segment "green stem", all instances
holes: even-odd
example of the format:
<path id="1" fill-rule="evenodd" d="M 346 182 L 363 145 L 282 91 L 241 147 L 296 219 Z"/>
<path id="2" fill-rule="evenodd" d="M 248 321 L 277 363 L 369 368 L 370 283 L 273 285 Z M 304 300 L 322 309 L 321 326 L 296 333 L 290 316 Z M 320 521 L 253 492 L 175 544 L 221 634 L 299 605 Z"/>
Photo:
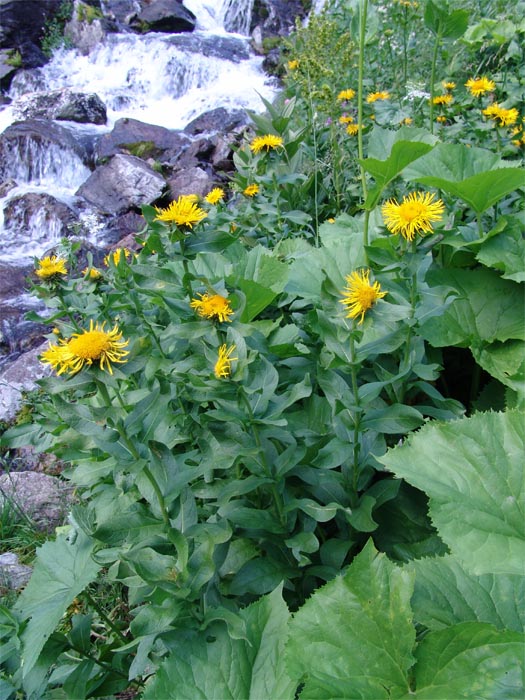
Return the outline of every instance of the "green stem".
<path id="1" fill-rule="evenodd" d="M 364 159 L 363 138 L 362 130 L 363 128 L 363 96 L 364 60 L 367 16 L 368 0 L 361 0 L 360 9 L 359 55 L 358 64 L 358 132 L 357 136 L 358 140 L 358 156 L 360 161 Z M 360 168 L 363 196 L 363 201 L 366 201 L 368 192 L 365 171 L 361 163 Z"/>
<path id="2" fill-rule="evenodd" d="M 85 658 L 92 661 L 97 665 L 104 669 L 120 676 L 127 679 L 128 674 L 121 671 L 115 668 L 109 664 L 98 659 L 93 655 L 75 646 L 70 642 L 70 646 L 72 650 L 73 650 Z"/>
<path id="3" fill-rule="evenodd" d="M 365 262 L 366 265 L 368 265 L 368 257 L 366 248 L 369 243 L 369 222 L 371 211 L 367 208 L 364 215 L 363 232 L 363 247 Z"/>
<path id="4" fill-rule="evenodd" d="M 129 641 L 115 625 L 98 604 L 87 590 L 82 593 L 89 603 L 91 607 L 95 609 L 100 618 L 104 620 L 104 621 L 113 632 L 125 643 Z"/>
<path id="5" fill-rule="evenodd" d="M 359 395 L 358 391 L 357 370 L 354 333 L 355 332 L 356 322 L 354 319 L 350 335 L 350 344 L 351 375 L 353 395 L 355 407 L 353 439 L 353 456 L 352 481 L 353 495 L 357 496 L 358 489 L 359 467 L 359 458 L 360 448 L 359 433 L 361 410 Z"/>
<path id="6" fill-rule="evenodd" d="M 437 34 L 433 53 L 432 61 L 430 85 L 430 133 L 433 134 L 434 132 L 434 111 L 435 81 L 436 70 L 438 54 L 439 49 L 441 42 L 441 33 L 442 31 L 440 26 Z"/>
<path id="7" fill-rule="evenodd" d="M 477 222 L 478 234 L 480 238 L 482 238 L 484 234 L 484 232 L 482 222 L 482 217 L 481 213 L 477 212 L 476 216 Z"/>

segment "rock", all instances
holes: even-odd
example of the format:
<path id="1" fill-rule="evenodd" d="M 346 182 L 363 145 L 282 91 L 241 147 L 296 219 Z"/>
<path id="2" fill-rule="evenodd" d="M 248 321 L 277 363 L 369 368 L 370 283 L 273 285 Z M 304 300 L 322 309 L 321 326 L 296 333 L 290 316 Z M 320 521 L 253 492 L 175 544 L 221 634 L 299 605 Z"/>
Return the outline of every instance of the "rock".
<path id="1" fill-rule="evenodd" d="M 263 38 L 270 36 L 287 36 L 295 27 L 296 18 L 303 20 L 306 18 L 308 11 L 302 0 L 255 0 L 252 13 L 250 30 L 252 33 L 254 29 L 259 26 L 261 30 Z"/>
<path id="2" fill-rule="evenodd" d="M 96 94 L 79 93 L 65 88 L 48 92 L 32 93 L 18 98 L 14 104 L 14 113 L 16 118 L 25 120 L 38 118 L 70 121 L 80 123 L 91 123 L 99 125 L 105 124 L 107 120 L 106 106 Z"/>
<path id="3" fill-rule="evenodd" d="M 72 502 L 72 486 L 54 477 L 37 472 L 27 471 L 21 471 L 0 475 L 0 509 L 5 508 L 6 502 L 12 502 L 24 514 L 31 519 L 39 530 L 52 533 L 55 528 L 63 524 L 66 518 Z"/>
<path id="4" fill-rule="evenodd" d="M 33 391 L 37 386 L 35 381 L 49 374 L 48 369 L 38 360 L 38 356 L 47 346 L 47 342 L 22 354 L 0 371 L 0 420 L 9 423 L 15 418 L 23 403 L 23 392 Z"/>
<path id="5" fill-rule="evenodd" d="M 130 118 L 123 118 L 116 121 L 113 130 L 100 138 L 95 149 L 95 158 L 97 162 L 119 153 L 126 153 L 140 157 L 157 157 L 163 154 L 163 161 L 167 158 L 178 158 L 183 151 L 190 145 L 190 139 L 184 133 L 149 124 Z"/>
<path id="6" fill-rule="evenodd" d="M 118 154 L 111 158 L 108 164 L 98 167 L 86 181 L 81 185 L 76 194 L 103 211 L 112 214 L 120 214 L 134 208 L 139 208 L 143 205 L 152 203 L 161 197 L 166 186 L 165 179 L 137 157 Z"/>
<path id="7" fill-rule="evenodd" d="M 148 32 L 152 31 L 159 32 L 175 33 L 184 32 L 191 32 L 195 29 L 196 21 L 195 15 L 189 10 L 178 0 L 152 0 L 152 2 L 145 5 L 143 8 L 130 23 L 130 26 L 140 32 Z"/>
<path id="8" fill-rule="evenodd" d="M 64 38 L 83 55 L 88 55 L 93 48 L 103 41 L 109 32 L 114 32 L 118 31 L 117 24 L 104 17 L 102 12 L 102 8 L 99 0 L 75 0 L 71 19 L 66 24 L 64 30 Z"/>
<path id="9" fill-rule="evenodd" d="M 214 178 L 198 167 L 194 167 L 182 170 L 173 177 L 168 182 L 172 199 L 177 199 L 179 196 L 189 194 L 196 194 L 200 196 L 205 196 L 215 184 Z"/>
<path id="10" fill-rule="evenodd" d="M 211 57 L 238 63 L 243 60 L 250 58 L 249 44 L 247 40 L 239 37 L 225 35 L 225 36 L 201 34 L 194 34 L 186 33 L 184 34 L 175 34 L 167 38 L 167 43 L 176 46 L 182 51 L 201 54 L 207 57 Z"/>
<path id="11" fill-rule="evenodd" d="M 32 573 L 32 567 L 24 565 L 19 563 L 17 555 L 12 552 L 7 552 L 0 555 L 0 588 L 6 588 L 10 590 L 18 590 L 24 587 L 27 583 Z"/>
<path id="12" fill-rule="evenodd" d="M 229 132 L 240 128 L 249 122 L 247 114 L 244 110 L 237 110 L 229 111 L 222 107 L 203 113 L 186 125 L 184 132 L 193 136 L 205 133 Z"/>
<path id="13" fill-rule="evenodd" d="M 0 87 L 3 91 L 8 89 L 14 76 L 18 69 L 10 63 L 13 55 L 13 50 L 9 49 L 2 49 L 0 52 Z"/>
<path id="14" fill-rule="evenodd" d="M 0 182 L 0 198 L 4 198 L 9 192 L 17 186 L 17 182 L 12 178 L 8 178 L 7 180 Z"/>
<path id="15" fill-rule="evenodd" d="M 128 212 L 112 219 L 109 225 L 109 238 L 118 243 L 112 247 L 124 247 L 130 250 L 137 250 L 141 248 L 135 241 L 135 237 L 138 232 L 144 229 L 146 223 L 144 218 L 139 214 L 135 212 Z"/>
<path id="16" fill-rule="evenodd" d="M 133 18 L 135 18 L 142 8 L 139 0 L 105 0 L 105 14 L 107 18 L 114 21 L 121 27 L 129 25 Z"/>
<path id="17" fill-rule="evenodd" d="M 4 208 L 4 225 L 6 230 L 11 232 L 14 240 L 26 240 L 31 242 L 35 249 L 37 245 L 48 242 L 49 246 L 63 237 L 70 235 L 72 226 L 76 221 L 75 213 L 69 206 L 48 194 L 30 192 L 25 194 L 13 197 L 8 200 Z"/>
<path id="18" fill-rule="evenodd" d="M 62 0 L 0 0 L 0 48 L 15 47 L 28 41 L 35 43 L 39 41 L 42 34 L 45 23 L 53 18 L 62 3 Z"/>

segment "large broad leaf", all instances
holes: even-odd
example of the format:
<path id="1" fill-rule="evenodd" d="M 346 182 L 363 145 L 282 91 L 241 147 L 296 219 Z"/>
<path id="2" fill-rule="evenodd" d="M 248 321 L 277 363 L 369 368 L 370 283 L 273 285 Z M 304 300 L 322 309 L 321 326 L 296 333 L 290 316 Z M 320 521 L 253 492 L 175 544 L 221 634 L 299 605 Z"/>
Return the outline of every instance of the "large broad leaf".
<path id="1" fill-rule="evenodd" d="M 255 246 L 248 254 L 242 262 L 241 269 L 233 273 L 229 281 L 232 285 L 236 285 L 246 296 L 246 304 L 240 319 L 243 323 L 247 323 L 254 319 L 261 311 L 269 305 L 278 294 L 282 292 L 288 278 L 288 265 L 282 262 L 269 251 L 261 246 Z"/>
<path id="2" fill-rule="evenodd" d="M 280 588 L 238 613 L 245 623 L 246 638 L 238 639 L 230 637 L 227 626 L 222 623 L 214 623 L 203 632 L 190 630 L 180 631 L 175 642 L 170 645 L 171 654 L 162 665 L 156 675 L 147 686 L 143 695 L 144 700 L 264 700 L 293 700 L 296 686 L 284 670 L 284 649 L 289 615 Z"/>
<path id="3" fill-rule="evenodd" d="M 517 217 L 506 224 L 501 232 L 484 241 L 475 258 L 484 265 L 501 270 L 504 278 L 519 282 L 525 282 L 525 261 L 524 257 L 525 237 L 523 230 L 523 221 Z"/>
<path id="4" fill-rule="evenodd" d="M 424 23 L 435 35 L 444 38 L 456 39 L 462 36 L 467 29 L 468 25 L 469 13 L 465 10 L 456 9 L 450 12 L 447 0 L 427 0 L 424 12 Z"/>
<path id="5" fill-rule="evenodd" d="M 415 620 L 431 630 L 436 630 L 462 622 L 475 621 L 490 623 L 499 629 L 506 629 L 522 632 L 525 628 L 525 577 L 516 575 L 500 574 L 486 574 L 479 576 L 468 574 L 457 560 L 451 554 L 441 557 L 429 558 L 413 561 L 410 566 L 416 573 L 415 588 L 412 603 Z"/>
<path id="6" fill-rule="evenodd" d="M 493 343 L 487 346 L 470 348 L 477 363 L 486 371 L 505 385 L 516 391 L 521 401 L 525 401 L 525 342 L 521 340 L 510 340 L 504 343 Z"/>
<path id="7" fill-rule="evenodd" d="M 505 196 L 525 184 L 523 169 L 511 166 L 497 155 L 490 151 L 478 148 L 470 148 L 463 144 L 439 144 L 429 153 L 420 158 L 403 171 L 403 177 L 410 181 L 416 181 L 426 185 L 440 189 L 467 202 L 477 213 L 481 213 Z"/>
<path id="8" fill-rule="evenodd" d="M 523 681 L 523 661 L 525 649 L 522 635 L 513 631 L 500 631 L 488 624 L 473 622 L 467 622 L 429 633 L 416 648 L 417 663 L 415 667 L 414 678 L 416 690 L 405 696 L 403 700 L 450 700 L 458 698 L 474 700 L 522 700 L 524 692 Z"/>
<path id="9" fill-rule="evenodd" d="M 524 287 L 513 282 L 501 279 L 497 273 L 488 269 L 449 269 L 432 271 L 427 276 L 427 280 L 432 287 L 444 285 L 454 288 L 457 292 L 458 296 L 442 315 L 430 318 L 420 326 L 420 334 L 435 347 L 442 347 L 451 345 L 476 347 L 482 344 L 511 339 L 525 339 L 525 325 L 523 321 Z"/>
<path id="10" fill-rule="evenodd" d="M 37 552 L 37 560 L 31 579 L 16 603 L 15 609 L 24 618 L 29 620 L 22 636 L 23 642 L 22 660 L 24 677 L 28 674 L 35 664 L 45 643 L 54 631 L 68 607 L 79 593 L 96 578 L 100 567 L 91 557 L 95 541 L 90 539 L 82 531 L 74 532 L 69 540 L 63 535 L 59 535 L 55 541 L 46 542 Z"/>
<path id="11" fill-rule="evenodd" d="M 441 425 L 428 424 L 401 446 L 392 449 L 378 460 L 394 473 L 428 494 L 430 516 L 440 535 L 452 552 L 469 572 L 476 574 L 493 573 L 522 574 L 525 557 L 525 529 L 523 465 L 523 456 L 525 449 L 525 415 L 517 410 L 506 413 L 485 413 Z"/>
<path id="12" fill-rule="evenodd" d="M 339 576 L 314 594 L 296 614 L 290 624 L 290 637 L 287 647 L 287 662 L 290 672 L 304 680 L 304 688 L 300 695 L 301 699 L 322 698 L 358 698 L 379 700 L 398 696 L 408 691 L 407 672 L 413 663 L 412 650 L 415 639 L 410 602 L 414 577 L 406 570 L 392 564 L 385 555 L 377 552 L 370 541 L 343 576 Z"/>

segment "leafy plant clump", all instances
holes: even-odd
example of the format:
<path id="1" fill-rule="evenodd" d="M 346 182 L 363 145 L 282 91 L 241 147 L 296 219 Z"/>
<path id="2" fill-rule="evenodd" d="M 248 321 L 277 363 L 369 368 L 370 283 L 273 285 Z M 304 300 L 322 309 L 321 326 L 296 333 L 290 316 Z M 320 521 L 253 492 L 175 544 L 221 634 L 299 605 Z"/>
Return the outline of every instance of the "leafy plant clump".
<path id="1" fill-rule="evenodd" d="M 53 371 L 33 398 L 31 421 L 7 429 L 0 443 L 11 449 L 30 444 L 70 464 L 63 474 L 79 493 L 67 526 L 38 550 L 33 578 L 13 606 L 1 608 L 5 696 L 113 698 L 126 691 L 144 698 L 280 698 L 521 698 L 525 537 L 521 464 L 524 445 L 525 366 L 523 228 L 523 119 L 519 99 L 524 76 L 495 61 L 491 74 L 477 74 L 478 47 L 461 39 L 481 18 L 468 2 L 452 7 L 441 0 L 380 6 L 363 1 L 335 4 L 289 40 L 283 94 L 261 114 L 251 114 L 255 134 L 238 145 L 229 189 L 215 188 L 204 197 L 183 196 L 163 208 L 144 206 L 145 228 L 136 235 L 137 251 L 118 248 L 99 266 L 79 266 L 75 248 L 63 241 L 54 254 L 37 261 L 32 286 L 51 310 L 45 321 L 54 327 L 42 359 Z M 330 28 L 337 28 L 334 62 L 315 63 L 315 55 L 328 56 Z"/>
<path id="2" fill-rule="evenodd" d="M 62 47 L 70 48 L 70 42 L 64 35 L 65 24 L 71 19 L 73 11 L 73 3 L 68 0 L 64 0 L 53 17 L 45 22 L 43 35 L 41 39 L 41 47 L 44 54 L 50 58 L 54 51 Z"/>

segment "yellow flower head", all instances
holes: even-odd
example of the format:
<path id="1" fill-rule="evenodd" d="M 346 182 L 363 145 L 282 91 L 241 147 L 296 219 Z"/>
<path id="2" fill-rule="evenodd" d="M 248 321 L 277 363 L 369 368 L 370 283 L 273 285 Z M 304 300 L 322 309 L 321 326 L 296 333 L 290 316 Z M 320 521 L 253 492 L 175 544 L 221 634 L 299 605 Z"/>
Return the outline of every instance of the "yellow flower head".
<path id="1" fill-rule="evenodd" d="M 343 292 L 344 296 L 340 302 L 348 309 L 347 318 L 355 319 L 359 317 L 359 325 L 363 322 L 365 313 L 372 308 L 375 303 L 386 295 L 386 292 L 381 292 L 379 283 L 377 281 L 372 284 L 369 282 L 370 270 L 362 270 L 353 272 L 346 277 L 347 285 Z"/>
<path id="2" fill-rule="evenodd" d="M 104 257 L 104 264 L 109 267 L 111 261 L 113 261 L 114 265 L 118 265 L 122 257 L 124 257 L 126 261 L 130 258 L 131 254 L 128 248 L 117 248 L 111 253 Z"/>
<path id="3" fill-rule="evenodd" d="M 472 95 L 476 97 L 480 96 L 488 92 L 494 91 L 496 86 L 494 81 L 490 80 L 484 76 L 480 78 L 470 78 L 465 84 L 465 85 Z"/>
<path id="4" fill-rule="evenodd" d="M 207 293 L 198 295 L 201 299 L 192 299 L 190 306 L 201 316 L 208 319 L 213 319 L 215 318 L 222 322 L 227 322 L 231 320 L 229 317 L 234 313 L 231 307 L 228 299 L 218 294 L 211 295 Z"/>
<path id="5" fill-rule="evenodd" d="M 443 115 L 440 115 L 436 117 L 436 121 L 442 124 L 445 124 L 447 121 L 447 117 Z"/>
<path id="6" fill-rule="evenodd" d="M 406 117 L 399 123 L 402 125 L 409 126 L 413 123 L 413 119 L 410 117 Z"/>
<path id="7" fill-rule="evenodd" d="M 292 71 L 297 69 L 299 65 L 299 61 L 295 59 L 293 60 L 291 60 L 287 62 L 288 69 Z"/>
<path id="8" fill-rule="evenodd" d="M 342 101 L 347 101 L 352 99 L 355 95 L 355 90 L 351 89 L 345 89 L 340 92 L 337 97 L 337 100 Z"/>
<path id="9" fill-rule="evenodd" d="M 500 107 L 498 103 L 493 103 L 481 112 L 486 116 L 496 121 L 499 120 L 499 126 L 510 126 L 518 121 L 519 114 L 516 108 L 507 109 Z"/>
<path id="10" fill-rule="evenodd" d="M 354 117 L 353 117 L 350 115 L 343 115 L 339 117 L 339 123 L 344 124 L 349 124 L 354 122 Z"/>
<path id="11" fill-rule="evenodd" d="M 453 101 L 453 96 L 450 94 L 442 94 L 444 95 L 439 95 L 433 98 L 433 104 L 436 105 L 450 105 Z"/>
<path id="12" fill-rule="evenodd" d="M 450 91 L 456 88 L 456 83 L 452 81 L 442 81 L 442 84 L 443 88 L 449 91 Z"/>
<path id="13" fill-rule="evenodd" d="M 395 199 L 387 201 L 382 207 L 382 212 L 387 229 L 393 234 L 400 234 L 408 241 L 412 241 L 416 234 L 422 235 L 433 231 L 432 222 L 441 220 L 444 210 L 444 203 L 440 200 L 434 201 L 435 194 L 414 192 L 404 197 L 400 205 Z"/>
<path id="14" fill-rule="evenodd" d="M 212 205 L 216 204 L 224 198 L 225 194 L 223 188 L 216 187 L 211 190 L 205 197 L 205 201 Z"/>
<path id="15" fill-rule="evenodd" d="M 207 213 L 197 205 L 195 195 L 181 195 L 178 199 L 171 202 L 168 207 L 163 209 L 155 207 L 157 213 L 156 220 L 162 221 L 168 223 L 174 223 L 178 226 L 186 226 L 191 229 L 195 225 L 207 217 Z"/>
<path id="16" fill-rule="evenodd" d="M 66 261 L 63 259 L 56 256 L 48 256 L 39 260 L 37 269 L 35 271 L 37 276 L 43 280 L 57 279 L 61 276 L 67 275 Z"/>
<path id="17" fill-rule="evenodd" d="M 275 149 L 283 145 L 283 140 L 281 137 L 271 134 L 267 134 L 267 135 L 255 137 L 250 145 L 250 149 L 256 154 L 260 152 L 266 148 L 267 153 L 270 149 Z"/>
<path id="18" fill-rule="evenodd" d="M 366 99 L 367 103 L 372 103 L 379 100 L 388 100 L 390 97 L 390 93 L 386 91 L 381 91 L 379 92 L 369 93 Z"/>
<path id="19" fill-rule="evenodd" d="M 254 183 L 249 185 L 243 190 L 243 194 L 246 196 L 250 197 L 254 197 L 259 191 L 259 185 L 258 185 Z"/>
<path id="20" fill-rule="evenodd" d="M 226 378 L 231 375 L 231 363 L 239 358 L 236 357 L 231 357 L 231 355 L 234 351 L 236 347 L 233 343 L 229 348 L 224 344 L 219 347 L 218 358 L 214 366 L 214 373 L 217 379 Z"/>
<path id="21" fill-rule="evenodd" d="M 350 136 L 354 136 L 358 134 L 360 127 L 358 124 L 348 124 L 346 128 L 346 133 L 350 135 Z"/>
<path id="22" fill-rule="evenodd" d="M 59 375 L 66 371 L 70 374 L 75 374 L 86 365 L 90 366 L 97 360 L 101 370 L 107 370 L 111 375 L 113 371 L 110 363 L 122 363 L 126 361 L 124 357 L 130 353 L 124 349 L 130 341 L 121 341 L 122 334 L 116 325 L 111 331 L 106 332 L 104 328 L 105 322 L 100 325 L 90 321 L 90 328 L 79 333 L 74 333 L 70 339 L 61 341 L 59 345 L 50 345 L 41 355 L 42 362 L 51 365 Z"/>
<path id="23" fill-rule="evenodd" d="M 91 267 L 87 267 L 82 270 L 82 274 L 89 279 L 93 280 L 94 281 L 98 280 L 102 278 L 102 274 L 97 268 Z"/>

